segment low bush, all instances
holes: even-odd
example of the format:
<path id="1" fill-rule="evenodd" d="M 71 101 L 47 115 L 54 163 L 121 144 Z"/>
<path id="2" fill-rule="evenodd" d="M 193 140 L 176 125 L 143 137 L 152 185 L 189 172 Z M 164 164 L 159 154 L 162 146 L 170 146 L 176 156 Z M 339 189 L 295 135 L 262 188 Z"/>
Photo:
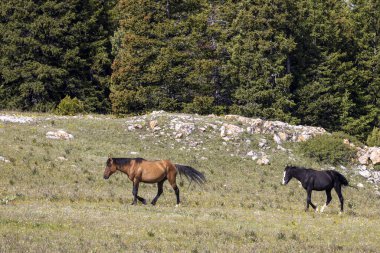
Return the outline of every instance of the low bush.
<path id="1" fill-rule="evenodd" d="M 380 129 L 375 127 L 374 127 L 372 131 L 368 137 L 366 143 L 368 144 L 366 145 L 373 146 L 380 146 Z"/>
<path id="2" fill-rule="evenodd" d="M 339 164 L 346 164 L 350 162 L 355 156 L 355 150 L 349 146 L 344 143 L 339 133 L 334 133 L 330 135 L 325 134 L 323 135 L 317 136 L 305 142 L 301 143 L 301 148 L 303 153 L 310 158 L 314 159 L 318 162 L 327 163 L 336 165 Z"/>
<path id="3" fill-rule="evenodd" d="M 85 111 L 84 108 L 84 103 L 80 100 L 76 98 L 71 98 L 70 96 L 66 96 L 65 98 L 61 100 L 55 111 L 56 114 L 63 115 L 73 115 L 77 114 L 82 113 Z"/>

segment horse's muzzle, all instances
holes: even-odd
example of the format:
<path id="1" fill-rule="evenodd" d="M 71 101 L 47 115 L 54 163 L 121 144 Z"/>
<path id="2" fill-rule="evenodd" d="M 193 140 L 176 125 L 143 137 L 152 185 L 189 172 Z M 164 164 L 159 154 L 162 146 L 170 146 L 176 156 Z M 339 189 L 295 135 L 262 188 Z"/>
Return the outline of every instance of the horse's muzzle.
<path id="1" fill-rule="evenodd" d="M 107 180 L 109 177 L 110 176 L 104 175 L 103 178 Z"/>

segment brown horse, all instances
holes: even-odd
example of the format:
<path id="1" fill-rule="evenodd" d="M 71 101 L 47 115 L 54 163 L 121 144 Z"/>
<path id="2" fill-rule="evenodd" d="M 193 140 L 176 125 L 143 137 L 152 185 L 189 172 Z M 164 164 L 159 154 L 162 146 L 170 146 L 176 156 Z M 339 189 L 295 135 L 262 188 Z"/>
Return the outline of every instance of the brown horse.
<path id="1" fill-rule="evenodd" d="M 205 178 L 202 173 L 189 166 L 174 164 L 168 160 L 148 161 L 142 158 L 113 158 L 109 157 L 106 163 L 106 167 L 104 173 L 104 179 L 107 179 L 118 170 L 128 175 L 129 179 L 133 182 L 133 189 L 132 193 L 134 198 L 132 205 L 136 204 L 138 200 L 145 204 L 146 204 L 146 200 L 138 195 L 139 182 L 150 183 L 157 183 L 158 189 L 157 194 L 150 204 L 155 205 L 163 190 L 163 183 L 168 180 L 176 194 L 177 204 L 180 204 L 179 190 L 176 181 L 177 172 L 186 176 L 189 181 L 194 181 L 200 184 L 205 182 Z"/>

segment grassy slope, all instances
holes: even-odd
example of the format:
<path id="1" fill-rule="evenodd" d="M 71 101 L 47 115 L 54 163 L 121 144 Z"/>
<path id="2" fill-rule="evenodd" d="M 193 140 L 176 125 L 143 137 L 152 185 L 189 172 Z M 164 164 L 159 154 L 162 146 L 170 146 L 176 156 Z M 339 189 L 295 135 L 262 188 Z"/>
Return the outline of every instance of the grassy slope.
<path id="1" fill-rule="evenodd" d="M 343 192 L 346 199 L 346 213 L 338 217 L 338 200 L 334 192 L 331 204 L 323 214 L 303 211 L 306 195 L 295 180 L 285 187 L 280 185 L 284 165 L 289 162 L 289 153 L 272 149 L 265 151 L 270 155 L 272 164 L 268 166 L 258 166 L 253 160 L 241 158 L 250 150 L 257 150 L 258 139 L 264 136 L 246 135 L 223 146 L 223 141 L 210 127 L 204 132 L 197 130 L 179 143 L 166 134 L 173 132 L 163 128 L 163 136 L 146 129 L 127 131 L 126 119 L 104 119 L 50 119 L 24 125 L 0 122 L 0 155 L 10 159 L 11 163 L 0 162 L 0 252 L 118 252 L 122 251 L 173 252 L 253 252 L 279 252 L 290 251 L 327 252 L 378 252 L 380 245 L 378 234 L 380 227 L 379 197 L 374 194 L 372 188 L 358 177 L 346 174 L 353 183 L 362 182 L 366 187 L 359 191 L 346 187 Z M 132 187 L 126 176 L 118 173 L 106 181 L 102 179 L 105 160 L 110 152 L 115 156 L 129 156 L 132 151 L 139 152 L 139 156 L 149 159 L 171 159 L 177 163 L 190 165 L 205 173 L 209 181 L 203 186 L 189 186 L 188 182 L 179 180 L 182 202 L 181 207 L 175 208 L 175 195 L 166 182 L 163 195 L 156 206 L 130 206 Z M 49 140 L 45 138 L 46 131 L 64 129 L 75 136 L 74 140 L 67 141 Z M 156 185 L 141 185 L 139 194 L 151 200 L 156 194 Z M 294 164 L 318 167 L 314 163 L 295 154 Z M 324 193 L 315 192 L 312 200 L 321 206 L 325 199 Z M 196 120 L 196 126 L 204 126 L 205 122 L 216 123 L 214 118 L 203 118 L 203 122 Z M 169 120 L 166 116 L 158 119 L 160 125 Z M 202 143 L 194 147 L 189 147 L 188 142 Z M 297 149 L 290 142 L 288 148 Z M 64 157 L 68 160 L 61 161 L 57 158 Z M 275 146 L 269 136 L 270 145 Z"/>

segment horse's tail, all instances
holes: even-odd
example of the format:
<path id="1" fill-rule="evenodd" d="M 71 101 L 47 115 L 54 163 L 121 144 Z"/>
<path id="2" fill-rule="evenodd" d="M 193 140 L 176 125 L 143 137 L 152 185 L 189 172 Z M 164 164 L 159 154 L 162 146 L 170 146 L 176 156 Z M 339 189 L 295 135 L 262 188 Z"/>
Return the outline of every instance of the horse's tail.
<path id="1" fill-rule="evenodd" d="M 349 183 L 347 179 L 340 173 L 336 171 L 335 172 L 336 178 L 338 179 L 341 184 L 345 186 L 349 186 Z"/>
<path id="2" fill-rule="evenodd" d="M 175 166 L 180 175 L 185 175 L 185 176 L 190 182 L 194 181 L 199 184 L 201 184 L 205 183 L 206 179 L 204 175 L 204 174 L 189 166 L 182 165 L 178 164 L 175 164 Z"/>

